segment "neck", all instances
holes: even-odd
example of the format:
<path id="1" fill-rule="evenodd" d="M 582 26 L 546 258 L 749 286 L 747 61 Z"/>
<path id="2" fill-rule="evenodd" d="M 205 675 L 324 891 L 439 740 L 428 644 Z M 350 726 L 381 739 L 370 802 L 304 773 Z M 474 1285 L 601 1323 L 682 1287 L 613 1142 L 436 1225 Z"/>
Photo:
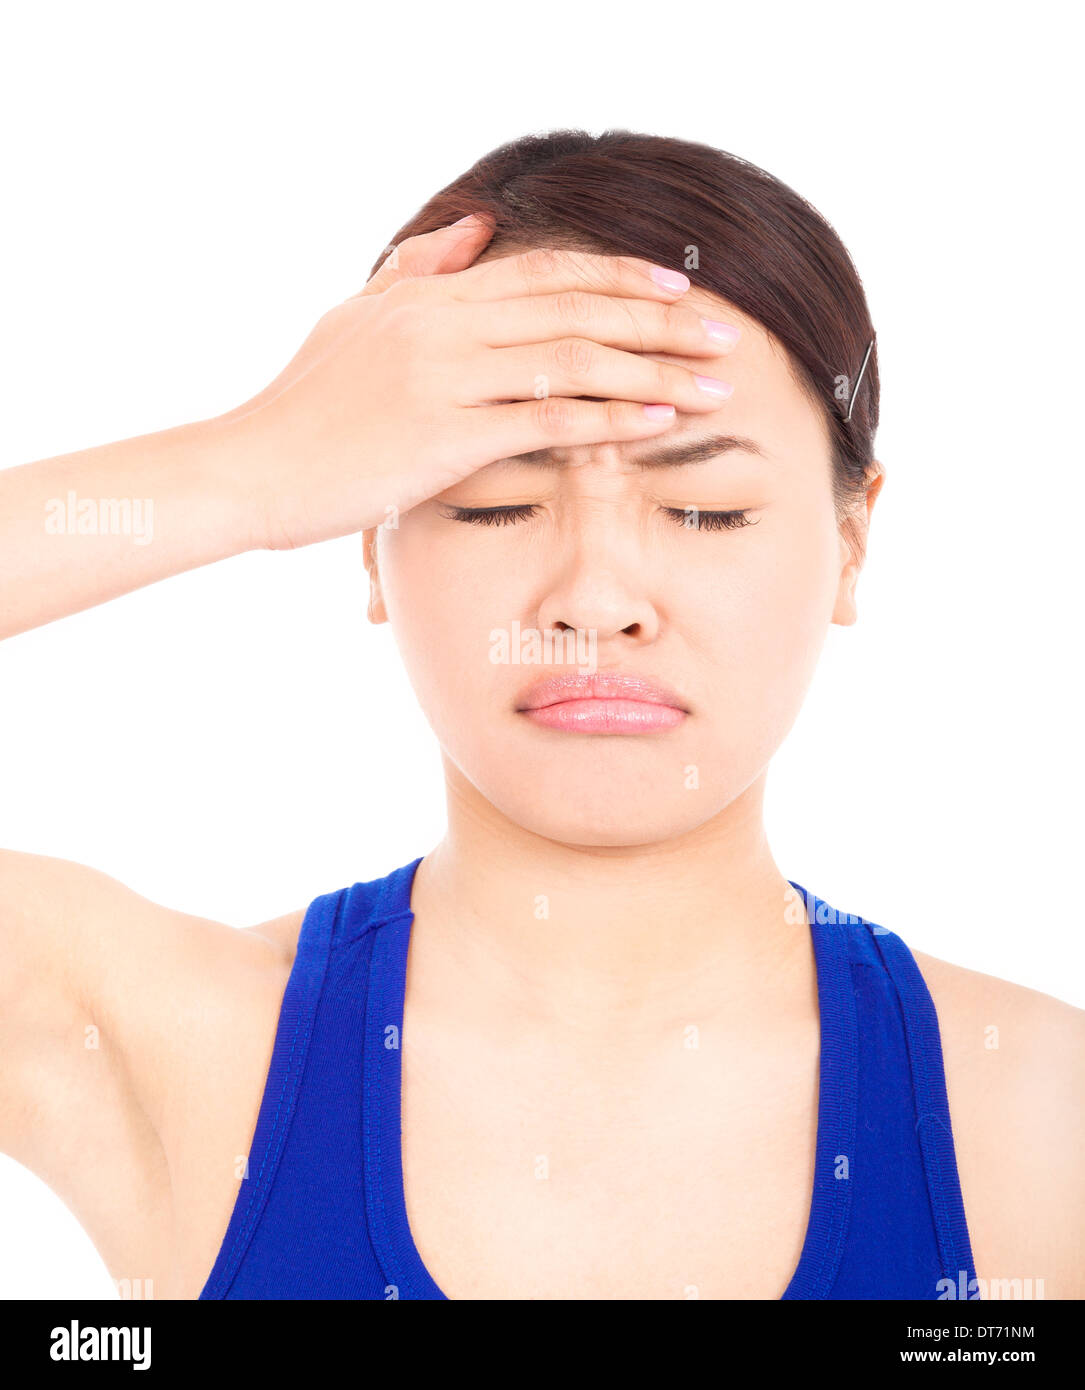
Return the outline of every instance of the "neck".
<path id="1" fill-rule="evenodd" d="M 772 858 L 763 828 L 764 774 L 720 814 L 694 831 L 659 843 L 627 847 L 574 846 L 546 839 L 508 821 L 447 762 L 449 828 L 444 840 L 419 864 L 412 892 L 412 995 L 433 1007 L 479 1010 L 524 1030 L 560 1028 L 614 1038 L 709 1021 L 741 1027 L 765 1020 L 797 1000 L 809 1000 L 815 979 L 809 932 L 795 928 L 792 890 Z"/>

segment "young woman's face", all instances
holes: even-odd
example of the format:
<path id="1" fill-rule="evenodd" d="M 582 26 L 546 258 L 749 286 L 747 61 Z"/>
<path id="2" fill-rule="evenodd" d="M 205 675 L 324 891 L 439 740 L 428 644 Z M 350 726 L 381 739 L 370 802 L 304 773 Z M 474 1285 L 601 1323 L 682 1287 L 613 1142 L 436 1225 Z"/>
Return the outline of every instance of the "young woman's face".
<path id="1" fill-rule="evenodd" d="M 832 499 L 828 426 L 795 381 L 782 348 L 754 321 L 713 296 L 691 289 L 681 302 L 703 314 L 741 328 L 741 341 L 726 357 L 689 359 L 649 353 L 732 383 L 734 395 L 713 413 L 679 414 L 670 429 L 653 439 L 559 449 L 550 468 L 535 462 L 496 462 L 400 517 L 398 528 L 369 534 L 373 621 L 390 620 L 415 693 L 444 750 L 449 777 L 527 830 L 564 843 L 596 846 L 656 843 L 693 830 L 724 810 L 758 779 L 797 716 L 830 624 L 854 622 L 855 557 L 838 528 Z M 647 732 L 598 732 L 600 705 L 567 704 L 546 716 L 523 711 L 539 681 L 593 672 L 642 677 L 667 687 L 680 707 L 644 711 Z M 733 448 L 698 463 L 644 469 L 635 463 L 653 452 L 719 434 L 738 436 L 760 449 Z M 456 508 L 522 508 L 490 525 L 455 518 Z M 552 646 L 548 665 L 544 636 L 580 629 L 580 648 Z M 726 530 L 699 513 L 741 511 L 750 524 Z"/>

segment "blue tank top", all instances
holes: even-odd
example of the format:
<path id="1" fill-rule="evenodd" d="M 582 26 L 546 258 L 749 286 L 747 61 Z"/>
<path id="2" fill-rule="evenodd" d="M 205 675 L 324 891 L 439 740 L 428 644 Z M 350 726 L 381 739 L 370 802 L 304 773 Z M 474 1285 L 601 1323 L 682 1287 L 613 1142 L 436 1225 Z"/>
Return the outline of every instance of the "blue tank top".
<path id="1" fill-rule="evenodd" d="M 414 1245 L 406 1214 L 400 1150 L 401 1039 L 413 877 L 422 857 L 388 875 L 315 899 L 304 918 L 284 995 L 249 1159 L 225 1237 L 199 1299 L 445 1299 Z M 782 1296 L 786 1300 L 978 1298 L 947 1105 L 939 1029 L 932 1000 L 910 950 L 896 935 L 860 917 L 843 915 L 790 880 L 799 895 L 814 947 L 821 1032 L 816 1150 L 811 1205 L 799 1263 Z"/>

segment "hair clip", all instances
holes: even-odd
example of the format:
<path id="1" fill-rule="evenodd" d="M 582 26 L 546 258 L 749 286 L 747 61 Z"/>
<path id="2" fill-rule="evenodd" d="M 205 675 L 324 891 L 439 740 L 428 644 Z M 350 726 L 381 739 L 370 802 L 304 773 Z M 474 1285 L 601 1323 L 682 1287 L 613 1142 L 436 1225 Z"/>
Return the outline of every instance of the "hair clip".
<path id="1" fill-rule="evenodd" d="M 850 393 L 848 409 L 844 419 L 845 423 L 850 422 L 855 399 L 857 395 L 874 345 L 876 335 L 870 339 L 858 376 L 854 386 Z"/>

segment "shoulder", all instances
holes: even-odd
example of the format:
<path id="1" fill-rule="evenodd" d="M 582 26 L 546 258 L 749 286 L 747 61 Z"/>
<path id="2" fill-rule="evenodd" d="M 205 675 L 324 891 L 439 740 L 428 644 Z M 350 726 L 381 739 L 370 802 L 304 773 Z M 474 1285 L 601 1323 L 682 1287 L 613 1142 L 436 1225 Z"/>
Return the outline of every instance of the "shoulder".
<path id="1" fill-rule="evenodd" d="M 0 849 L 0 929 L 15 966 L 27 963 L 52 970 L 78 999 L 99 1001 L 128 983 L 138 983 L 144 991 L 159 978 L 167 989 L 177 982 L 176 969 L 191 971 L 214 983 L 213 965 L 265 960 L 279 964 L 291 958 L 304 911 L 293 912 L 259 925 L 244 929 L 167 907 L 148 899 L 107 874 L 83 864 L 40 855 Z"/>
<path id="2" fill-rule="evenodd" d="M 0 1148 L 42 1179 L 75 1213 L 114 1275 L 139 1269 L 166 1288 L 192 1253 L 202 1269 L 236 1194 L 235 1161 L 251 1140 L 302 913 L 293 913 L 247 930 L 157 905 L 104 873 L 66 860 L 0 850 Z"/>
<path id="3" fill-rule="evenodd" d="M 49 1031 L 93 1030 L 96 1047 L 114 1057 L 132 1086 L 135 1097 L 159 1133 L 178 1072 L 222 1056 L 223 1048 L 242 1047 L 248 1022 L 275 1014 L 291 964 L 301 911 L 246 930 L 166 907 L 147 899 L 105 873 L 71 861 L 0 850 L 0 940 L 7 965 L 4 1003 L 11 1006 L 10 1024 L 27 1032 L 29 1052 Z"/>
<path id="4" fill-rule="evenodd" d="M 280 956 L 284 963 L 292 963 L 296 953 L 300 930 L 306 914 L 304 908 L 289 913 L 256 926 L 240 929 L 242 934 L 261 940 L 272 947 Z"/>
<path id="5" fill-rule="evenodd" d="M 1085 1011 L 1038 991 L 913 951 L 938 1015 L 949 1106 L 962 1191 L 978 1278 L 989 1281 L 1042 1279 L 1045 1298 L 1085 1298 Z"/>

